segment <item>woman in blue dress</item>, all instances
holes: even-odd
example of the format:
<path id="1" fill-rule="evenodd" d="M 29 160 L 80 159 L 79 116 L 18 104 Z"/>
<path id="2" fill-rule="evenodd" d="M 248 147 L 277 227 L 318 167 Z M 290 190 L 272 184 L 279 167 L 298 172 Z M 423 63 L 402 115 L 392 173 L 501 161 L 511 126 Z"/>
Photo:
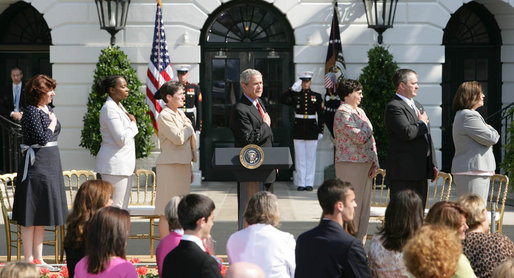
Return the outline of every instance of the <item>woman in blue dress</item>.
<path id="1" fill-rule="evenodd" d="M 56 81 L 45 75 L 39 73 L 27 83 L 25 88 L 27 105 L 21 120 L 23 139 L 24 144 L 21 145 L 24 156 L 19 168 L 14 199 L 12 218 L 21 226 L 21 233 L 25 261 L 30 262 L 38 259 L 45 266 L 42 255 L 44 232 L 44 226 L 59 226 L 65 224 L 67 213 L 67 204 L 62 173 L 62 169 L 57 141 L 61 126 L 50 105 L 55 94 Z"/>

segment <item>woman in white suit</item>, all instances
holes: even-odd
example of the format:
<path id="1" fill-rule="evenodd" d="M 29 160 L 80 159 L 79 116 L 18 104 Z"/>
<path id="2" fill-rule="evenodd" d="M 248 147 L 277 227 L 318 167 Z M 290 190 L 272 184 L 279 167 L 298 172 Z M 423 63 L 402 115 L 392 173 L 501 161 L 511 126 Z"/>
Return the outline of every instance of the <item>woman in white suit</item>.
<path id="1" fill-rule="evenodd" d="M 124 100 L 128 97 L 129 91 L 125 78 L 121 76 L 110 76 L 99 82 L 98 91 L 108 93 L 108 97 L 100 112 L 100 129 L 102 136 L 102 140 L 101 147 L 97 155 L 95 171 L 100 174 L 102 179 L 114 184 L 113 201 L 113 205 L 127 210 L 132 184 L 132 175 L 135 169 L 136 158 L 134 138 L 138 132 L 138 130 L 135 117 L 127 112 L 120 101 Z"/>
<path id="2" fill-rule="evenodd" d="M 499 141 L 499 134 L 492 126 L 488 125 L 476 109 L 484 105 L 484 97 L 481 84 L 475 80 L 461 83 L 453 99 L 453 108 L 456 112 L 454 120 L 452 132 L 455 149 L 451 170 L 456 187 L 457 195 L 460 196 L 467 194 L 476 194 L 487 200 L 489 188 L 490 178 L 495 172 L 496 167 L 495 160 L 491 147 Z"/>
<path id="3" fill-rule="evenodd" d="M 165 108 L 161 111 L 158 118 L 159 134 L 161 153 L 156 161 L 157 167 L 156 179 L 157 183 L 157 190 L 155 204 L 155 210 L 156 214 L 160 215 L 159 226 L 159 235 L 161 239 L 170 233 L 167 220 L 164 214 L 164 208 L 172 196 L 185 195 L 190 193 L 190 185 L 193 180 L 192 163 L 197 161 L 195 132 L 191 122 L 180 108 L 184 106 L 185 97 L 183 87 L 178 82 L 168 81 L 162 85 L 157 94 L 155 94 L 157 99 L 163 99 L 166 104 Z"/>

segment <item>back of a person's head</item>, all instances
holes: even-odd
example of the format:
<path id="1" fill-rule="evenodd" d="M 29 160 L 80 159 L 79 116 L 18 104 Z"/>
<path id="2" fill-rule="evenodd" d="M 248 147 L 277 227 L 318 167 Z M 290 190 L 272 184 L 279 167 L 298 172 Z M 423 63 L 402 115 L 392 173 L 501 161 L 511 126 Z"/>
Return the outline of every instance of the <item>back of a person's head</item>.
<path id="1" fill-rule="evenodd" d="M 197 226 L 197 221 L 202 218 L 207 219 L 214 210 L 215 206 L 214 202 L 208 197 L 203 195 L 197 194 L 188 194 L 182 198 L 178 206 L 178 213 L 179 221 L 184 230 L 196 230 Z"/>
<path id="2" fill-rule="evenodd" d="M 498 266 L 497 266 L 492 275 L 491 278 L 514 278 L 514 258 L 510 258 Z"/>
<path id="3" fill-rule="evenodd" d="M 386 209 L 384 225 L 382 227 L 379 231 L 379 233 L 382 237 L 384 247 L 389 250 L 401 251 L 407 240 L 415 234 L 423 224 L 423 208 L 422 201 L 418 194 L 411 190 L 403 190 L 393 195 Z"/>
<path id="4" fill-rule="evenodd" d="M 40 275 L 36 265 L 31 263 L 18 261 L 19 262 L 10 262 L 6 263 L 0 271 L 0 278 L 36 278 L 40 277 Z"/>
<path id="5" fill-rule="evenodd" d="M 413 274 L 415 278 L 448 278 L 454 275 L 456 271 L 459 258 L 462 253 L 462 245 L 457 237 L 456 232 L 446 227 L 442 226 L 427 225 L 422 227 L 416 235 L 409 239 L 403 249 L 403 253 L 405 264 L 409 272 Z"/>
<path id="6" fill-rule="evenodd" d="M 101 180 L 88 180 L 81 185 L 78 190 L 73 203 L 73 208 L 67 218 L 67 233 L 65 239 L 65 245 L 78 247 L 84 240 L 84 227 L 97 210 L 107 205 L 110 200 L 113 193 L 113 185 L 107 181 Z"/>
<path id="7" fill-rule="evenodd" d="M 254 194 L 248 202 L 247 207 L 244 214 L 244 218 L 249 225 L 261 223 L 276 226 L 279 224 L 279 211 L 278 200 L 275 194 L 265 191 Z"/>
<path id="8" fill-rule="evenodd" d="M 165 216 L 168 222 L 169 228 L 169 230 L 181 229 L 182 227 L 180 224 L 178 217 L 178 205 L 180 201 L 182 198 L 182 196 L 173 196 L 167 204 L 165 208 Z"/>
<path id="9" fill-rule="evenodd" d="M 458 230 L 462 224 L 461 216 L 467 217 L 466 211 L 457 203 L 446 201 L 442 201 L 434 204 L 430 209 L 425 219 L 426 224 L 446 226 L 452 229 Z"/>
<path id="10" fill-rule="evenodd" d="M 125 259 L 126 255 L 126 247 L 128 236 L 130 229 L 130 216 L 128 211 L 115 207 L 104 207 L 95 214 L 88 225 L 86 243 L 86 255 L 88 258 L 88 273 L 97 273 L 104 271 L 107 267 L 111 256 L 117 256 Z"/>
<path id="11" fill-rule="evenodd" d="M 486 204 L 482 197 L 478 195 L 474 194 L 467 194 L 459 197 L 457 202 L 459 203 L 462 208 L 466 211 L 468 216 L 466 222 L 470 229 L 474 229 L 482 224 L 486 220 L 486 215 L 483 214 L 486 209 Z"/>
<path id="12" fill-rule="evenodd" d="M 260 267 L 253 263 L 245 262 L 236 262 L 238 263 L 231 264 L 225 276 L 227 278 L 265 278 L 266 276 L 264 272 Z"/>
<path id="13" fill-rule="evenodd" d="M 348 196 L 348 192 L 354 190 L 352 186 L 349 182 L 342 181 L 338 179 L 330 179 L 324 181 L 322 185 L 318 188 L 317 193 L 318 200 L 322 209 L 324 215 L 330 215 L 334 214 L 334 207 L 337 202 L 342 201 L 343 203 L 346 202 L 346 197 Z"/>

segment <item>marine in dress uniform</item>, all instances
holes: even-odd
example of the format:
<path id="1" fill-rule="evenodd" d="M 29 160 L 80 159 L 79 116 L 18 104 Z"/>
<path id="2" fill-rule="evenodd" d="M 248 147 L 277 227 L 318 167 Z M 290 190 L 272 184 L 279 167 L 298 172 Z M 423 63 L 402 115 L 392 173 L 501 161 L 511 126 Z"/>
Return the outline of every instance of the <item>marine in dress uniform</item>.
<path id="1" fill-rule="evenodd" d="M 190 68 L 190 65 L 179 65 L 177 69 L 177 75 L 179 82 L 183 85 L 184 89 L 185 98 L 184 105 L 182 109 L 185 114 L 191 121 L 196 132 L 197 131 L 201 131 L 202 127 L 202 106 L 201 108 L 202 100 L 202 96 L 200 88 L 197 84 L 189 83 L 188 80 L 188 72 Z"/>
<path id="2" fill-rule="evenodd" d="M 292 131 L 295 154 L 295 165 L 297 173 L 297 178 L 296 182 L 298 191 L 313 191 L 316 162 L 316 152 L 318 139 L 322 138 L 323 128 L 323 102 L 321 94 L 314 92 L 310 89 L 311 81 L 313 73 L 309 71 L 301 73 L 299 80 L 281 96 L 282 103 L 294 107 L 295 113 L 295 117 Z"/>

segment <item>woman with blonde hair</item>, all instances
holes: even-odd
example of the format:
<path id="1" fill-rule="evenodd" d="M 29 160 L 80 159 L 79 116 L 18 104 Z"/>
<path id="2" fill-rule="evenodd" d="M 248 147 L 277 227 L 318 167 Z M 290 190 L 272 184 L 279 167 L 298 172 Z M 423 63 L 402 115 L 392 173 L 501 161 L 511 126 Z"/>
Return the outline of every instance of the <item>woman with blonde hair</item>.
<path id="1" fill-rule="evenodd" d="M 279 223 L 279 213 L 278 200 L 275 194 L 265 191 L 256 193 L 249 201 L 244 214 L 244 220 L 249 225 L 245 228 L 231 235 L 227 243 L 227 254 L 230 264 L 241 262 L 249 262 L 254 263 L 260 267 L 265 273 L 267 278 L 289 277 L 293 278 L 295 271 L 295 247 L 296 243 L 292 234 L 281 231 L 276 228 Z"/>
<path id="2" fill-rule="evenodd" d="M 36 265 L 31 263 L 18 261 L 16 262 L 12 261 L 5 264 L 0 271 L 0 278 L 39 278 L 40 274 Z"/>
<path id="3" fill-rule="evenodd" d="M 493 273 L 492 278 L 514 278 L 514 258 L 510 258 L 503 263 L 497 267 Z"/>
<path id="4" fill-rule="evenodd" d="M 490 222 L 487 214 L 486 203 L 479 195 L 473 194 L 469 194 L 459 197 L 458 202 L 468 213 L 467 224 L 470 228 L 467 232 L 466 237 L 463 241 L 463 252 L 470 261 L 472 267 L 477 277 L 491 277 L 495 268 L 503 262 L 510 258 L 514 258 L 514 243 L 506 236 L 498 233 L 490 234 L 489 229 Z"/>
<path id="5" fill-rule="evenodd" d="M 66 262 L 70 278 L 74 277 L 75 266 L 85 255 L 86 248 L 85 229 L 88 223 L 94 215 L 99 209 L 113 204 L 112 196 L 113 192 L 113 185 L 107 181 L 99 180 L 88 180 L 81 185 L 78 190 L 73 204 L 73 208 L 67 219 L 67 231 L 64 240 L 64 246 L 66 254 Z"/>
<path id="6" fill-rule="evenodd" d="M 421 228 L 419 232 L 415 236 L 408 240 L 403 249 L 405 264 L 409 272 L 416 278 L 446 278 L 455 277 L 459 261 L 462 256 L 462 246 L 454 230 L 449 229 L 448 227 L 431 225 L 426 225 Z M 474 276 L 458 276 L 461 278 Z"/>
<path id="7" fill-rule="evenodd" d="M 494 128 L 486 123 L 480 113 L 475 110 L 484 105 L 484 100 L 485 96 L 480 83 L 476 81 L 468 81 L 462 83 L 458 88 L 453 100 L 453 108 L 456 112 L 452 129 L 452 133 L 455 149 L 455 153 L 452 162 L 451 172 L 453 176 L 453 180 L 456 186 L 457 196 L 461 196 L 465 194 L 477 194 L 487 201 L 490 179 L 496 168 L 495 158 L 491 147 L 498 142 L 500 136 Z"/>

